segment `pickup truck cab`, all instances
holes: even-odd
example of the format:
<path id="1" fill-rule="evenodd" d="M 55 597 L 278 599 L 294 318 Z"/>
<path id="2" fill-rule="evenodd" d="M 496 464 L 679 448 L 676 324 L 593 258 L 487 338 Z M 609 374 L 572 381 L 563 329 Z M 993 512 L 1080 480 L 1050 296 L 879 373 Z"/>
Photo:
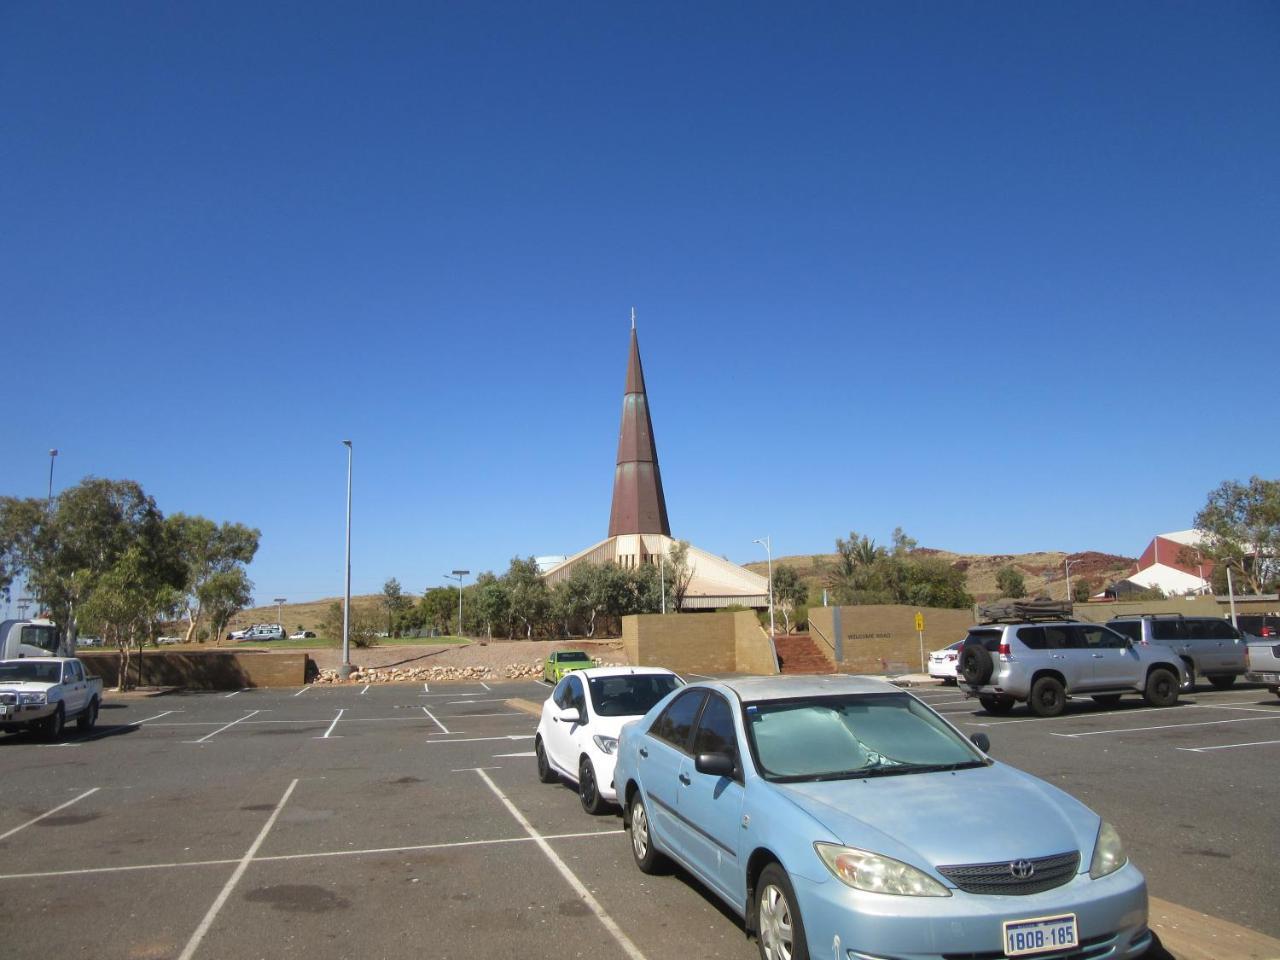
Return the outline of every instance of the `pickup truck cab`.
<path id="1" fill-rule="evenodd" d="M 74 718 L 80 731 L 88 731 L 95 725 L 102 698 L 102 683 L 101 678 L 87 675 L 80 660 L 72 658 L 42 657 L 28 657 L 14 660 L 0 660 L 0 732 L 13 732 L 26 729 L 35 730 L 51 741 L 62 735 L 68 721 Z"/>
<path id="2" fill-rule="evenodd" d="M 74 651 L 67 648 L 56 624 L 49 620 L 33 619 L 29 620 L 0 620 L 0 660 L 19 659 L 30 657 L 57 657 L 73 655 Z"/>
<path id="3" fill-rule="evenodd" d="M 1111 619 L 1106 625 L 1137 643 L 1145 645 L 1160 645 L 1170 648 L 1183 662 L 1185 673 L 1183 692 L 1193 691 L 1198 676 L 1206 678 L 1216 689 L 1227 689 L 1233 685 L 1237 677 L 1245 673 L 1245 644 L 1242 634 L 1225 618 L 1208 616 L 1185 616 L 1181 614 L 1125 615 Z"/>

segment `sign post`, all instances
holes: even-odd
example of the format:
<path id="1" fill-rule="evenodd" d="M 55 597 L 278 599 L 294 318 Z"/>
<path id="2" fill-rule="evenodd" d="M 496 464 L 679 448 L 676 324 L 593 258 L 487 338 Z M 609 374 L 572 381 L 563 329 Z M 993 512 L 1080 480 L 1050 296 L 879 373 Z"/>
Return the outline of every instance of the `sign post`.
<path id="1" fill-rule="evenodd" d="M 924 651 L 923 636 L 925 621 L 922 613 L 917 611 L 915 615 L 915 625 L 918 635 L 920 653 L 921 669 L 922 673 L 926 672 L 925 655 Z"/>

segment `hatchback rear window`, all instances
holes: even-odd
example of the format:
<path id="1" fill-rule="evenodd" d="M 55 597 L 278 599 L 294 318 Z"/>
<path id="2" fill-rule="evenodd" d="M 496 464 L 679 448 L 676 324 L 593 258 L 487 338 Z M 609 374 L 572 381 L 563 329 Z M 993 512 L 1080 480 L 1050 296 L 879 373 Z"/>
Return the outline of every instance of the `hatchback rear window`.
<path id="1" fill-rule="evenodd" d="M 1002 629 L 970 629 L 965 642 L 978 642 L 987 650 L 992 653 L 997 652 L 1002 638 Z"/>

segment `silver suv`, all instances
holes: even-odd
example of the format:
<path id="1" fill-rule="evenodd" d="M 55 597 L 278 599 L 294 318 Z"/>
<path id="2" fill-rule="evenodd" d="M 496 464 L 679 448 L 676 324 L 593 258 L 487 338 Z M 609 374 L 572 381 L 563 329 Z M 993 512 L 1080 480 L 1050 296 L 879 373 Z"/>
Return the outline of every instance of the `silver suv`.
<path id="1" fill-rule="evenodd" d="M 1061 715 L 1068 697 L 1086 694 L 1101 704 L 1114 704 L 1125 693 L 1140 693 L 1150 706 L 1174 706 L 1183 680 L 1181 661 L 1166 647 L 1140 645 L 1104 625 L 1064 620 L 1024 621 L 971 626 L 960 654 L 957 670 L 958 684 L 967 697 L 977 697 L 988 713 L 1008 713 L 1017 702 L 1026 702 L 1033 713 L 1043 718 Z"/>
<path id="2" fill-rule="evenodd" d="M 1123 634 L 1136 643 L 1162 645 L 1172 649 L 1182 660 L 1185 673 L 1183 692 L 1193 691 L 1197 675 L 1205 677 L 1217 689 L 1228 689 L 1246 670 L 1246 643 L 1241 635 L 1226 618 L 1185 616 L 1180 614 L 1138 615 L 1114 617 L 1106 625 Z"/>

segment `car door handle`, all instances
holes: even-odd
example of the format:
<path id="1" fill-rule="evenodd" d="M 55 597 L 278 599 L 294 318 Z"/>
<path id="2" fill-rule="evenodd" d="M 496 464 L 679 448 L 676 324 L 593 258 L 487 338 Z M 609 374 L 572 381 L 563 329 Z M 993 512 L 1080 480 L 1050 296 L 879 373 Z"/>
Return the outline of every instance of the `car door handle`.
<path id="1" fill-rule="evenodd" d="M 638 751 L 639 755 L 643 758 L 647 758 L 649 754 L 646 747 L 640 747 Z"/>
<path id="2" fill-rule="evenodd" d="M 691 785 L 691 778 L 683 772 L 679 774 L 678 779 L 685 785 Z"/>
<path id="3" fill-rule="evenodd" d="M 1096 659 L 1101 659 L 1105 656 L 1104 655 L 1100 653 L 1094 653 L 1093 652 L 1092 657 Z"/>

